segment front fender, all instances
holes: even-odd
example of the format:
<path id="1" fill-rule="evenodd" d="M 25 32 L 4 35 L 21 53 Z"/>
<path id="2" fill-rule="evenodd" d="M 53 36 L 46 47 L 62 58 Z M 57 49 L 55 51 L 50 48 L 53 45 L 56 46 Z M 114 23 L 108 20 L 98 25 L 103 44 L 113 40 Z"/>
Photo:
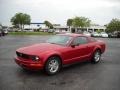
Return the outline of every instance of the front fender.
<path id="1" fill-rule="evenodd" d="M 92 54 L 92 56 L 94 52 L 98 49 L 100 49 L 102 51 L 101 47 L 102 46 L 98 45 L 94 47 Z"/>
<path id="2" fill-rule="evenodd" d="M 49 51 L 45 52 L 42 56 L 42 60 L 44 65 L 45 63 L 48 59 L 49 57 L 54 56 L 59 56 L 62 61 L 63 59 L 61 53 L 56 51 Z"/>

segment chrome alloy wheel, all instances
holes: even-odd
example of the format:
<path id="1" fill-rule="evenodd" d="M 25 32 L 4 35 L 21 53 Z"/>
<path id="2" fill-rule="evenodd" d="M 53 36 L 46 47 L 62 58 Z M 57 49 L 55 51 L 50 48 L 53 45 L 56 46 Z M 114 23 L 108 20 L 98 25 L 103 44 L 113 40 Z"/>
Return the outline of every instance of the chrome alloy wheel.
<path id="1" fill-rule="evenodd" d="M 99 62 L 101 58 L 101 53 L 98 51 L 97 51 L 94 56 L 94 58 L 95 62 Z"/>
<path id="2" fill-rule="evenodd" d="M 48 65 L 48 68 L 51 73 L 55 73 L 58 69 L 59 68 L 59 64 L 57 60 L 54 59 L 50 61 Z"/>

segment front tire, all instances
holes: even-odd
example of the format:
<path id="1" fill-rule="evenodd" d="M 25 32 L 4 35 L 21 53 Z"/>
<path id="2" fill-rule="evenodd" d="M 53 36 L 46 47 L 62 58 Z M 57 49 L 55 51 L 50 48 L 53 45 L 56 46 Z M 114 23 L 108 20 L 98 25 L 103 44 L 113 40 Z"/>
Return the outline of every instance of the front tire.
<path id="1" fill-rule="evenodd" d="M 61 67 L 61 65 L 60 58 L 56 56 L 53 56 L 49 58 L 46 63 L 45 68 L 45 72 L 49 75 L 53 75 L 57 73 L 57 71 L 58 73 Z"/>
<path id="2" fill-rule="evenodd" d="M 100 50 L 96 50 L 93 55 L 92 62 L 94 63 L 98 63 L 101 59 L 101 51 Z"/>

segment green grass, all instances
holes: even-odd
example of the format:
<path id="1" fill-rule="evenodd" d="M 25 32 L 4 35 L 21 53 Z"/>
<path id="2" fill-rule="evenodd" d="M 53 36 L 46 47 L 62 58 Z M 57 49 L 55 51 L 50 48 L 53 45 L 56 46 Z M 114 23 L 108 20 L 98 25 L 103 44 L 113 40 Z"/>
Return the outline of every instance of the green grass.
<path id="1" fill-rule="evenodd" d="M 9 35 L 55 35 L 53 33 L 43 32 L 9 32 Z"/>

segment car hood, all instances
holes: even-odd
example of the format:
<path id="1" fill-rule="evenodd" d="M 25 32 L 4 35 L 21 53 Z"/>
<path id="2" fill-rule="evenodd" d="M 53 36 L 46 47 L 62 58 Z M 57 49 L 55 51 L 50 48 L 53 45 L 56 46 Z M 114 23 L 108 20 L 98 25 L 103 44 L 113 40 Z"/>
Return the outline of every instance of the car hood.
<path id="1" fill-rule="evenodd" d="M 56 50 L 64 48 L 65 46 L 55 44 L 45 43 L 39 43 L 41 44 L 36 44 L 29 46 L 21 48 L 20 48 L 16 51 L 19 52 L 26 54 L 33 55 L 40 55 L 38 54 L 43 53 L 47 51 L 54 51 L 52 50 L 56 51 Z"/>
<path id="2" fill-rule="evenodd" d="M 93 34 L 96 35 L 100 35 L 97 33 Z"/>
<path id="3" fill-rule="evenodd" d="M 100 34 L 103 35 L 109 35 L 107 34 Z"/>

